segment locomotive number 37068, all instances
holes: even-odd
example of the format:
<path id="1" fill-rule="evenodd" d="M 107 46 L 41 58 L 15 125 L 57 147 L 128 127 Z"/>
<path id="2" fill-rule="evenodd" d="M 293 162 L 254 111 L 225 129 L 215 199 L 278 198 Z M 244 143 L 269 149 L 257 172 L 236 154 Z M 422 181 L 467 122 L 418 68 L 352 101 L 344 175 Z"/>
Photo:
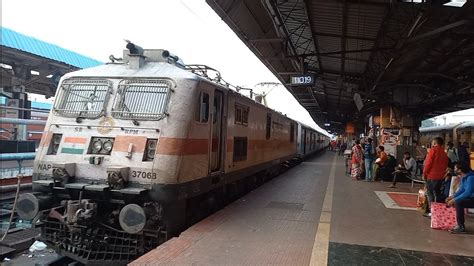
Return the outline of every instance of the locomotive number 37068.
<path id="1" fill-rule="evenodd" d="M 134 178 L 154 179 L 158 178 L 157 177 L 157 173 L 148 172 L 144 171 L 131 171 L 131 177 Z"/>

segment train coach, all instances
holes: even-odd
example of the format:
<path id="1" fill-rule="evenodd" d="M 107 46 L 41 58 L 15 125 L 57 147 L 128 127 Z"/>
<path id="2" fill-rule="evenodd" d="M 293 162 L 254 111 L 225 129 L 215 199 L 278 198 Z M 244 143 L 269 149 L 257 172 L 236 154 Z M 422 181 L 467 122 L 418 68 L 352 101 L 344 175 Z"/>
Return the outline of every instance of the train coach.
<path id="1" fill-rule="evenodd" d="M 474 121 L 469 121 L 465 122 L 440 126 L 428 127 L 424 128 L 420 128 L 420 144 L 426 147 L 430 147 L 432 139 L 436 137 L 441 137 L 446 141 L 444 143 L 451 142 L 457 147 L 459 143 L 468 143 L 471 148 L 471 151 L 474 152 Z"/>
<path id="2" fill-rule="evenodd" d="M 66 74 L 59 83 L 54 105 L 47 122 L 36 157 L 33 178 L 33 194 L 20 195 L 17 210 L 21 218 L 38 220 L 42 230 L 41 239 L 60 253 L 83 263 L 126 263 L 177 234 L 186 226 L 186 221 L 199 216 L 198 212 L 237 194 L 247 187 L 263 182 L 262 178 L 278 173 L 283 165 L 298 158 L 302 159 L 328 146 L 329 139 L 321 133 L 232 90 L 219 78 L 210 78 L 207 71 L 213 69 L 199 65 L 184 65 L 180 59 L 165 50 L 143 50 L 129 42 L 122 58 L 107 64 Z"/>

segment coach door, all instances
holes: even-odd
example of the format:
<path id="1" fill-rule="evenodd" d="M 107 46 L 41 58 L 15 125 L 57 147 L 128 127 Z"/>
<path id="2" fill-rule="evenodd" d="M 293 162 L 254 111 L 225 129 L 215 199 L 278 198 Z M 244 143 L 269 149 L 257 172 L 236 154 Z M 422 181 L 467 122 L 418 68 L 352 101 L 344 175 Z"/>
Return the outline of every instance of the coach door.
<path id="1" fill-rule="evenodd" d="M 303 129 L 303 152 L 304 156 L 306 153 L 306 149 L 307 141 L 306 137 L 307 139 L 306 133 L 306 129 Z"/>
<path id="2" fill-rule="evenodd" d="M 210 166 L 211 172 L 215 172 L 219 171 L 221 167 L 222 143 L 222 124 L 223 102 L 223 94 L 220 90 L 215 90 L 213 103 L 212 110 L 212 115 L 211 138 L 211 147 Z"/>

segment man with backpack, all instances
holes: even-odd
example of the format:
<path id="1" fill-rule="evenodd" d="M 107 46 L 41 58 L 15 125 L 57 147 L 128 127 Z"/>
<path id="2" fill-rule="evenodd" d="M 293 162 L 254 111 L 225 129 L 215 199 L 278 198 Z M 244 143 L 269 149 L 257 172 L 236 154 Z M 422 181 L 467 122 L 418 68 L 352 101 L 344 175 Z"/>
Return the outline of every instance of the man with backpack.
<path id="1" fill-rule="evenodd" d="M 373 162 L 375 158 L 375 150 L 372 144 L 372 139 L 368 137 L 367 142 L 364 146 L 364 152 L 365 172 L 365 181 L 370 182 L 374 181 L 373 180 L 373 174 L 372 172 Z"/>

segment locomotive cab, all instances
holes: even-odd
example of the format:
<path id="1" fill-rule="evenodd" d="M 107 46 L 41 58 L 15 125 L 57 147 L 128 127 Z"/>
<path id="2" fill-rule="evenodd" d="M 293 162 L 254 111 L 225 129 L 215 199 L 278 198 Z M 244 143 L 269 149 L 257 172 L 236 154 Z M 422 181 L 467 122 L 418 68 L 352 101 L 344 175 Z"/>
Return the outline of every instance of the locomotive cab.
<path id="1" fill-rule="evenodd" d="M 58 246 L 58 235 L 64 236 L 61 245 L 75 247 L 82 241 L 101 241 L 100 236 L 111 235 L 128 235 L 130 239 L 142 239 L 134 244 L 127 242 L 130 255 L 142 253 L 145 239 L 156 246 L 171 234 L 178 232 L 184 225 L 182 210 L 185 197 L 179 194 L 179 183 L 184 173 L 179 169 L 190 160 L 182 157 L 188 151 L 190 124 L 194 119 L 194 112 L 189 111 L 197 108 L 200 82 L 196 75 L 185 70 L 181 60 L 165 50 L 145 50 L 133 47 L 124 51 L 123 58 L 107 64 L 66 74 L 60 81 L 53 106 L 36 156 L 33 177 L 33 194 L 26 194 L 19 197 L 18 212 L 22 219 L 38 218 L 43 222 L 42 237 L 49 245 Z M 208 148 L 203 146 L 204 155 L 194 157 L 195 168 L 185 173 L 188 179 L 207 175 Z M 84 260 L 83 255 L 73 252 L 72 257 Z M 207 130 L 202 130 L 202 139 L 208 138 Z M 66 240 L 74 239 L 74 245 Z M 125 256 L 121 252 L 115 256 Z"/>

